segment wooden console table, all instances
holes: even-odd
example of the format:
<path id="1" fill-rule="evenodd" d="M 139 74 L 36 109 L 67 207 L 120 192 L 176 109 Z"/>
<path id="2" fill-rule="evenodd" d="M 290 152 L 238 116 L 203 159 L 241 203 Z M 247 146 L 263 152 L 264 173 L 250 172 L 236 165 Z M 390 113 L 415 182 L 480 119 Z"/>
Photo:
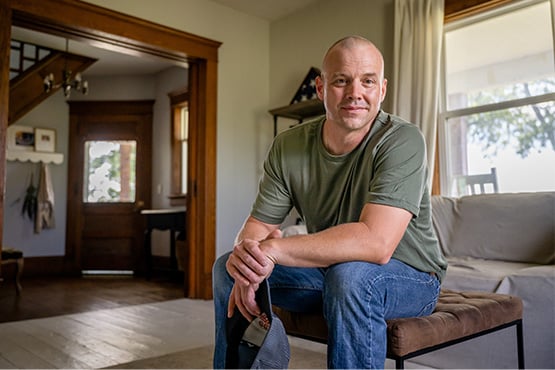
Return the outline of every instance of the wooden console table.
<path id="1" fill-rule="evenodd" d="M 177 271 L 178 269 L 176 250 L 176 232 L 178 237 L 184 237 L 186 232 L 186 208 L 171 208 L 169 209 L 160 209 L 142 210 L 141 214 L 145 215 L 147 220 L 147 224 L 144 236 L 144 240 L 146 263 L 146 270 L 147 278 L 151 278 L 152 268 L 152 259 L 151 236 L 152 230 L 170 230 L 170 257 L 171 269 Z"/>

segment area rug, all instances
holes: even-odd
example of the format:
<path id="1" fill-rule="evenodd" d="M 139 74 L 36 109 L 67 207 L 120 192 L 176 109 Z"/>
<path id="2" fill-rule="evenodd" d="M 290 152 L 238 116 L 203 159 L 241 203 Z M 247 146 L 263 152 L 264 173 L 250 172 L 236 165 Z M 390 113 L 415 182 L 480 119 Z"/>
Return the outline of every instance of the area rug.
<path id="1" fill-rule="evenodd" d="M 213 346 L 202 347 L 181 351 L 157 357 L 134 361 L 109 367 L 109 369 L 207 369 L 212 368 L 212 364 Z M 322 369 L 326 368 L 326 356 L 322 353 L 293 346 L 291 346 L 291 360 L 289 366 L 290 369 Z"/>

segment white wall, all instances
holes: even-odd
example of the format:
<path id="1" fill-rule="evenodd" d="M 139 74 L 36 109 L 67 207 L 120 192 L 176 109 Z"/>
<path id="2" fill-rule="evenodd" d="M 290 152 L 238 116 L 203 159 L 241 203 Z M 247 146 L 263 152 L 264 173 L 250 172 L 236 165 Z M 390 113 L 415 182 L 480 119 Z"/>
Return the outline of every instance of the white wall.
<path id="1" fill-rule="evenodd" d="M 270 73 L 270 103 L 273 108 L 289 104 L 300 84 L 311 67 L 321 68 L 321 61 L 329 46 L 340 38 L 350 35 L 360 35 L 374 42 L 384 55 L 386 79 L 388 77 L 393 61 L 393 21 L 394 15 L 393 0 L 351 0 L 347 2 L 340 0 L 322 0 L 292 15 L 277 21 L 271 24 L 270 55 L 271 66 Z"/>
<path id="2" fill-rule="evenodd" d="M 39 234 L 34 234 L 34 222 L 21 215 L 24 195 L 32 173 L 34 186 L 38 186 L 40 170 L 40 164 L 15 161 L 8 161 L 6 168 L 6 184 L 4 210 L 3 241 L 3 248 L 11 247 L 22 250 L 25 256 L 49 256 L 64 255 L 65 249 L 67 182 L 67 156 L 69 127 L 68 123 L 69 108 L 61 91 L 59 91 L 43 103 L 18 120 L 15 124 L 25 126 L 45 128 L 51 128 L 56 130 L 56 151 L 64 154 L 64 161 L 61 165 L 49 164 L 49 168 L 54 192 L 54 208 L 56 227 L 52 229 L 45 229 Z"/>

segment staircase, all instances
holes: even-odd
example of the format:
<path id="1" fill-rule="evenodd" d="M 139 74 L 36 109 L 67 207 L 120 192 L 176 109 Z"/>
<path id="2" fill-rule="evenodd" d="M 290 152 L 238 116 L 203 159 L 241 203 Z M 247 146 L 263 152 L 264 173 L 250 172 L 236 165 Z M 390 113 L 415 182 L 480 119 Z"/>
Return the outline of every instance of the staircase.
<path id="1" fill-rule="evenodd" d="M 17 40 L 11 40 L 10 81 L 10 93 L 9 102 L 8 125 L 11 125 L 36 106 L 60 89 L 60 87 L 54 87 L 47 93 L 44 89 L 44 80 L 51 72 L 55 77 L 55 81 L 62 81 L 63 70 L 70 70 L 73 75 L 83 71 L 94 63 L 97 59 L 87 57 L 51 49 Z"/>

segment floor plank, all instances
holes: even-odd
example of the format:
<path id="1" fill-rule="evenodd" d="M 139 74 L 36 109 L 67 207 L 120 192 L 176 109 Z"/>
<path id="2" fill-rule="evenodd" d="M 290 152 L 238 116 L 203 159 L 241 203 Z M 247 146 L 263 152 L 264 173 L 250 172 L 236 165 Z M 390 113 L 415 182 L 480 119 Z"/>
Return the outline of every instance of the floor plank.
<path id="1" fill-rule="evenodd" d="M 116 276 L 93 276 L 70 278 L 35 278 L 23 280 L 23 291 L 20 296 L 16 295 L 15 290 L 10 282 L 6 281 L 0 285 L 0 322 L 6 322 L 45 317 L 119 307 L 184 298 L 183 282 L 161 277 L 150 280 L 136 277 L 114 275 Z"/>
<path id="2" fill-rule="evenodd" d="M 0 341 L 0 368 L 97 368 L 113 366 L 132 361 L 159 356 L 186 349 L 213 344 L 213 310 L 211 301 L 182 299 L 93 311 L 67 315 L 5 323 L 0 324 L 0 332 L 10 338 Z"/>

